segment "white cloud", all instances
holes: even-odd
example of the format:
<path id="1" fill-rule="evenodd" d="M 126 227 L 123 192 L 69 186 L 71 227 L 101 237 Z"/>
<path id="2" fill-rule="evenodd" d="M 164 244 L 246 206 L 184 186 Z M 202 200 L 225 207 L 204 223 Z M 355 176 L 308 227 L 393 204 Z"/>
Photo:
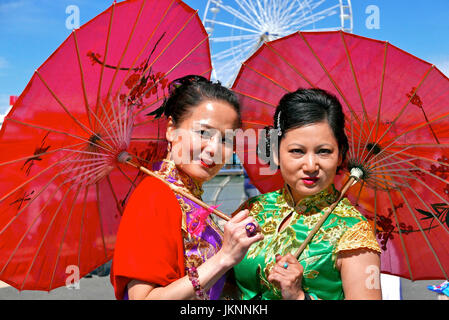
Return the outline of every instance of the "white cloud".
<path id="1" fill-rule="evenodd" d="M 9 95 L 5 94 L 0 94 L 0 115 L 6 115 L 10 108 L 9 101 Z"/>
<path id="2" fill-rule="evenodd" d="M 448 77 L 449 77 L 449 56 L 445 55 L 440 55 L 431 60 L 438 69 Z"/>
<path id="3" fill-rule="evenodd" d="M 3 122 L 5 117 L 6 117 L 7 113 L 3 114 L 0 114 L 0 128 Z"/>
<path id="4" fill-rule="evenodd" d="M 435 65 L 441 71 L 448 77 L 449 77 L 449 58 L 447 61 L 443 61 Z"/>
<path id="5" fill-rule="evenodd" d="M 50 6 L 52 3 L 48 0 L 44 1 L 26 0 L 0 0 L 0 14 L 1 18 L 0 23 L 1 32 L 10 35 L 18 35 L 16 34 L 31 36 L 42 36 L 43 29 L 47 31 L 52 28 L 55 28 L 54 19 L 55 12 L 45 8 Z M 63 10 L 61 16 L 66 14 Z M 49 0 L 53 2 L 58 2 L 53 0 Z"/>
<path id="6" fill-rule="evenodd" d="M 20 8 L 26 5 L 26 1 L 24 0 L 5 0 L 7 1 L 2 1 L 2 3 L 0 3 L 0 12 L 7 12 L 10 10 L 14 10 L 18 8 Z"/>
<path id="7" fill-rule="evenodd" d="M 10 109 L 10 106 L 3 107 L 5 106 L 1 105 L 0 106 L 0 126 L 3 123 L 4 119 L 8 113 Z"/>
<path id="8" fill-rule="evenodd" d="M 9 62 L 4 57 L 0 56 L 0 69 L 3 69 L 9 67 Z"/>

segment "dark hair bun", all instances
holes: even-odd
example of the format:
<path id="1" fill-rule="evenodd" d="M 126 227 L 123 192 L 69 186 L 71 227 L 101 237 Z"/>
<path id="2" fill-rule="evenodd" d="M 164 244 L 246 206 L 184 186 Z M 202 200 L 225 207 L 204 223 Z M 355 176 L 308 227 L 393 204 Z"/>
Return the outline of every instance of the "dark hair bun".
<path id="1" fill-rule="evenodd" d="M 195 90 L 194 88 L 197 84 L 202 83 L 206 83 L 211 84 L 211 82 L 205 78 L 201 76 L 195 75 L 188 75 L 181 78 L 176 79 L 170 83 L 168 89 L 169 93 L 169 97 L 164 101 L 164 115 L 167 117 L 171 116 L 176 118 L 177 101 L 187 93 L 191 90 Z"/>
<path id="2" fill-rule="evenodd" d="M 163 103 L 164 114 L 167 118 L 171 116 L 175 124 L 179 123 L 189 115 L 192 108 L 197 106 L 202 102 L 206 100 L 215 100 L 224 101 L 228 103 L 234 108 L 238 115 L 238 125 L 240 126 L 241 122 L 240 117 L 240 105 L 237 97 L 232 91 L 227 88 L 222 86 L 220 82 L 215 83 L 199 75 L 188 75 L 173 81 L 169 84 L 169 96 Z"/>

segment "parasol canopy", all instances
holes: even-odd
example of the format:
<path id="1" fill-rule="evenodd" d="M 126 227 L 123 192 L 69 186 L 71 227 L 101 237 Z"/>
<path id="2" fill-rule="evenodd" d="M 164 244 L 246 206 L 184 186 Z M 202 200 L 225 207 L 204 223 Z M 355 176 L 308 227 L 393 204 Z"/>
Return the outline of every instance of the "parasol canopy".
<path id="1" fill-rule="evenodd" d="M 61 45 L 37 70 L 7 116 L 0 132 L 0 279 L 20 290 L 50 290 L 64 285 L 75 268 L 80 278 L 112 258 L 117 231 L 123 210 L 131 193 L 144 176 L 136 167 L 143 164 L 151 169 L 151 163 L 163 159 L 166 153 L 165 129 L 167 120 L 160 117 L 160 106 L 168 92 L 168 85 L 172 80 L 191 74 L 198 74 L 210 78 L 211 66 L 208 37 L 196 12 L 179 0 L 129 0 L 118 3 L 114 2 L 109 8 L 71 34 Z M 129 160 L 128 154 L 132 155 L 135 166 L 123 164 Z"/>
<path id="2" fill-rule="evenodd" d="M 363 179 L 348 191 L 348 198 L 371 223 L 383 252 L 381 259 L 381 271 L 414 280 L 427 279 L 448 279 L 449 265 L 449 79 L 433 65 L 414 56 L 389 43 L 339 31 L 331 32 L 298 32 L 277 40 L 264 43 L 242 66 L 232 89 L 241 97 L 243 130 L 251 131 L 258 137 L 266 126 L 272 125 L 275 108 L 283 95 L 301 88 L 321 88 L 337 96 L 342 104 L 346 117 L 346 133 L 350 143 L 345 171 L 337 177 L 335 184 L 339 189 L 348 178 L 350 169 L 357 168 L 363 171 Z M 257 153 L 259 139 L 250 139 L 244 147 L 237 148 L 237 152 L 254 185 L 263 193 L 280 189 L 284 183 L 279 170 L 270 168 L 268 159 Z"/>

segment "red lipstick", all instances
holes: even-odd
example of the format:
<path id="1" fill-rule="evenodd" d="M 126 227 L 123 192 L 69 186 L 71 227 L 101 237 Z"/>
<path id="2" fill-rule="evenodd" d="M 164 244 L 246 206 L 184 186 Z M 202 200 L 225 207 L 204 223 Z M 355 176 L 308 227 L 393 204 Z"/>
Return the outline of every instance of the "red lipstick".
<path id="1" fill-rule="evenodd" d="M 314 177 L 308 177 L 306 178 L 302 178 L 303 183 L 306 185 L 310 186 L 315 184 L 319 179 L 320 178 Z"/>
<path id="2" fill-rule="evenodd" d="M 209 169 L 214 167 L 215 165 L 215 163 L 213 162 L 210 164 L 205 163 L 203 160 L 200 160 L 201 163 L 204 167 L 209 168 Z"/>

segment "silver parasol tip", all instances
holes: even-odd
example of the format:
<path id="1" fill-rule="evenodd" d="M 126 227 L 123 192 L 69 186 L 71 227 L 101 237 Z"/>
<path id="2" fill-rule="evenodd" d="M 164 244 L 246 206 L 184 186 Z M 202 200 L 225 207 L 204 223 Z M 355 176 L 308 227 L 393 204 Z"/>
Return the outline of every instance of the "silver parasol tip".
<path id="1" fill-rule="evenodd" d="M 117 161 L 120 163 L 125 163 L 133 158 L 131 156 L 128 152 L 124 151 L 120 153 L 117 157 Z"/>

